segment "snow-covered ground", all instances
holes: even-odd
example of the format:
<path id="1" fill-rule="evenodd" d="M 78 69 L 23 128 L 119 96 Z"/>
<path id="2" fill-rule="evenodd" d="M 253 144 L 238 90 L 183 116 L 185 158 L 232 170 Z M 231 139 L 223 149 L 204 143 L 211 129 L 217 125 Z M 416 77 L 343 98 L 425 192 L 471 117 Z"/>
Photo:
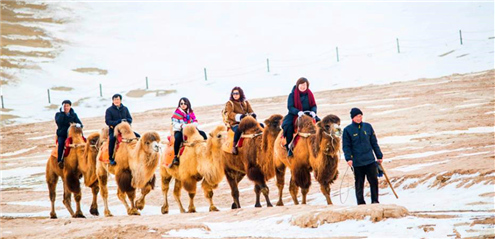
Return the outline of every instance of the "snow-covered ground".
<path id="1" fill-rule="evenodd" d="M 13 111 L 0 113 L 19 116 L 8 123 L 21 123 L 52 120 L 56 110 L 48 108 L 47 89 L 61 86 L 74 88 L 69 91 L 51 90 L 51 103 L 57 105 L 65 99 L 80 102 L 75 108 L 80 117 L 101 116 L 111 103 L 110 96 L 117 92 L 124 95 L 123 103 L 135 112 L 176 105 L 179 98 L 185 96 L 191 99 L 193 106 L 225 103 L 233 86 L 243 86 L 248 99 L 288 94 L 298 77 L 305 76 L 310 80 L 312 90 L 317 91 L 417 79 L 486 70 L 494 67 L 494 2 L 476 3 L 346 3 L 220 2 L 167 2 L 49 2 L 49 16 L 70 21 L 63 24 L 47 24 L 19 23 L 24 25 L 41 27 L 47 30 L 53 38 L 65 40 L 56 59 L 27 57 L 27 61 L 37 62 L 39 70 L 3 68 L 4 71 L 21 79 L 18 83 L 2 86 L 5 107 Z M 130 90 L 145 89 L 147 76 L 149 81 L 149 90 L 153 91 L 141 97 L 127 97 Z M 106 75 L 79 73 L 73 69 L 91 67 L 109 71 Z M 9 45 L 5 49 L 24 51 L 42 51 L 47 49 Z M 459 30 L 462 30 L 463 45 L 460 44 Z M 102 84 L 103 97 L 100 97 L 99 84 Z M 473 102 L 469 107 L 487 102 Z M 20 8 L 19 13 L 33 11 Z M 19 39 L 24 37 L 15 35 L 8 38 Z M 204 77 L 204 67 L 207 71 L 207 82 Z M 396 51 L 399 38 L 400 54 Z M 270 72 L 266 71 L 269 58 Z M 337 63 L 336 47 L 340 57 Z"/>

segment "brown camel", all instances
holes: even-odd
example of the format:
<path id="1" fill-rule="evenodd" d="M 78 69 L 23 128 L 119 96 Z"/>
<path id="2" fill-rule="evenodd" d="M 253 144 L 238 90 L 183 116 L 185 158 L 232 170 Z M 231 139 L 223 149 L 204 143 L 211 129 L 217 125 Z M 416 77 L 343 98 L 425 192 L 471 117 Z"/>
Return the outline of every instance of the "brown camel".
<path id="1" fill-rule="evenodd" d="M 231 194 L 233 198 L 232 209 L 240 208 L 238 184 L 247 173 L 249 179 L 255 183 L 254 189 L 256 197 L 255 207 L 261 207 L 260 198 L 262 192 L 269 208 L 272 205 L 269 199 L 269 189 L 265 182 L 277 175 L 278 179 L 283 171 L 284 165 L 280 168 L 276 168 L 273 162 L 273 147 L 275 139 L 280 131 L 280 127 L 282 115 L 273 115 L 265 121 L 266 128 L 264 130 L 253 117 L 247 116 L 243 118 L 239 126 L 239 130 L 244 134 L 240 137 L 244 138 L 243 146 L 239 148 L 239 154 L 235 155 L 225 151 L 222 152 L 225 166 L 225 174 L 231 190 Z"/>
<path id="2" fill-rule="evenodd" d="M 170 181 L 175 178 L 174 193 L 174 197 L 179 206 L 181 213 L 185 212 L 180 199 L 180 191 L 182 187 L 187 191 L 190 198 L 188 210 L 189 213 L 197 212 L 194 205 L 194 199 L 196 192 L 197 182 L 203 179 L 202 186 L 204 193 L 210 204 L 209 211 L 219 211 L 213 202 L 213 189 L 217 188 L 224 176 L 223 162 L 221 160 L 221 147 L 226 139 L 226 127 L 222 125 L 216 127 L 209 135 L 211 136 L 205 141 L 194 125 L 186 125 L 183 130 L 183 134 L 187 140 L 184 143 L 184 150 L 180 158 L 180 165 L 169 168 L 162 162 L 160 169 L 162 181 L 162 191 L 165 199 L 161 210 L 163 215 L 169 212 L 168 197 L 168 193 Z M 162 161 L 164 161 L 166 156 L 162 154 Z M 168 146 L 172 147 L 173 143 Z"/>
<path id="3" fill-rule="evenodd" d="M 98 180 L 105 206 L 105 216 L 112 216 L 108 208 L 108 204 L 107 200 L 108 194 L 108 190 L 106 186 L 109 172 L 115 174 L 117 185 L 117 195 L 126 208 L 128 215 L 140 215 L 138 209 L 144 208 L 145 202 L 145 197 L 154 187 L 155 177 L 154 173 L 158 165 L 159 159 L 159 146 L 160 138 L 157 132 L 148 132 L 144 134 L 138 139 L 127 122 L 122 122 L 114 129 L 116 137 L 120 134 L 122 137 L 122 141 L 118 149 L 115 154 L 115 159 L 118 165 L 112 166 L 98 160 L 97 167 Z M 136 188 L 141 189 L 142 196 L 135 202 L 135 194 Z M 100 149 L 100 154 L 107 145 L 103 144 Z M 130 199 L 130 207 L 126 200 L 126 196 Z"/>
<path id="4" fill-rule="evenodd" d="M 68 130 L 68 138 L 72 139 L 70 146 L 69 144 L 70 152 L 64 159 L 64 165 L 63 169 L 59 169 L 56 155 L 51 154 L 47 161 L 46 172 L 46 180 L 49 192 L 49 197 L 51 201 L 51 207 L 50 218 L 54 219 L 57 218 L 55 210 L 56 186 L 59 178 L 61 176 L 64 190 L 63 203 L 73 218 L 85 218 L 81 210 L 80 203 L 81 197 L 80 178 L 82 175 L 78 167 L 78 162 L 83 161 L 84 147 L 86 146 L 82 134 L 82 128 L 76 126 L 76 124 L 71 124 Z M 76 204 L 76 212 L 73 211 L 71 204 L 71 199 L 73 193 Z"/>
<path id="5" fill-rule="evenodd" d="M 98 147 L 100 140 L 100 133 L 96 132 L 91 134 L 88 136 L 82 160 L 78 162 L 78 166 L 83 175 L 84 179 L 84 184 L 92 189 L 93 198 L 92 203 L 90 209 L 90 214 L 97 216 L 99 215 L 97 203 L 97 196 L 99 192 L 99 187 L 96 172 L 96 159 L 98 152 L 99 147 Z"/>
<path id="6" fill-rule="evenodd" d="M 338 178 L 338 166 L 341 143 L 341 139 L 340 118 L 331 114 L 324 117 L 317 125 L 317 131 L 312 143 L 313 150 L 309 161 L 311 166 L 314 171 L 314 177 L 319 182 L 321 191 L 325 197 L 328 205 L 332 204 L 330 196 L 330 185 Z"/>
<path id="7" fill-rule="evenodd" d="M 296 120 L 297 131 L 297 136 L 299 136 L 298 142 L 293 149 L 293 157 L 288 157 L 287 152 L 284 146 L 285 142 L 281 131 L 275 142 L 274 151 L 274 161 L 277 168 L 281 167 L 282 164 L 289 168 L 291 172 L 290 184 L 289 185 L 289 190 L 295 205 L 299 204 L 297 196 L 300 187 L 301 188 L 302 198 L 302 204 L 306 204 L 306 196 L 309 191 L 309 188 L 311 184 L 311 166 L 309 160 L 312 149 L 312 142 L 316 132 L 316 127 L 311 116 L 304 115 Z M 279 187 L 279 201 L 282 202 L 283 181 L 276 183 Z"/>

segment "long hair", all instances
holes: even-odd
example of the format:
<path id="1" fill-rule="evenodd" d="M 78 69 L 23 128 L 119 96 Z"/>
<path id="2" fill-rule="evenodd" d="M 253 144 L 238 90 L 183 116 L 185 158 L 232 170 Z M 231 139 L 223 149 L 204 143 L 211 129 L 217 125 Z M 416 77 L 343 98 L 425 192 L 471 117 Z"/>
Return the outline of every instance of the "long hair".
<path id="1" fill-rule="evenodd" d="M 178 104 L 178 108 L 180 108 L 180 102 L 183 101 L 185 101 L 183 102 L 187 105 L 187 109 L 186 113 L 193 112 L 193 109 L 192 109 L 190 101 L 187 99 L 189 98 L 183 97 L 179 100 Z"/>
<path id="2" fill-rule="evenodd" d="M 237 86 L 235 87 L 231 90 L 230 99 L 231 101 L 235 101 L 235 99 L 234 99 L 232 94 L 236 89 L 239 92 L 240 96 L 239 100 L 240 102 L 244 102 L 246 98 L 244 93 L 242 89 L 243 88 L 241 88 Z"/>

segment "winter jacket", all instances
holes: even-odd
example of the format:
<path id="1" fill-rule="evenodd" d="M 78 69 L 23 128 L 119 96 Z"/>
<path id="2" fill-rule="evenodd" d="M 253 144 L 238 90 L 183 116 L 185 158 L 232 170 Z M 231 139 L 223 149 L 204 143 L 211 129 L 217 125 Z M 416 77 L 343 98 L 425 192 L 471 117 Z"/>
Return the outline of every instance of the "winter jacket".
<path id="1" fill-rule="evenodd" d="M 183 125 L 188 124 L 193 124 L 197 127 L 198 126 L 198 122 L 194 114 L 194 112 L 187 112 L 189 113 L 184 112 L 181 108 L 177 108 L 172 117 L 172 121 L 173 131 L 181 131 Z"/>
<path id="2" fill-rule="evenodd" d="M 376 136 L 371 124 L 363 122 L 359 124 L 353 122 L 344 129 L 343 136 L 343 149 L 346 161 L 353 160 L 353 167 L 365 166 L 375 162 L 375 154 L 378 159 L 382 159 L 383 155 L 377 142 Z"/>
<path id="3" fill-rule="evenodd" d="M 118 107 L 112 104 L 112 106 L 107 109 L 105 115 L 105 123 L 109 126 L 110 130 L 111 130 L 120 123 L 121 123 L 123 119 L 127 120 L 127 121 L 130 125 L 132 122 L 132 118 L 127 108 L 122 104 Z"/>
<path id="4" fill-rule="evenodd" d="M 225 106 L 225 110 L 230 126 L 231 127 L 236 125 L 239 124 L 242 115 L 250 114 L 254 113 L 253 109 L 251 107 L 250 103 L 247 101 L 239 102 L 241 101 L 228 101 Z"/>
<path id="5" fill-rule="evenodd" d="M 58 128 L 57 129 L 56 133 L 58 137 L 63 137 L 67 138 L 68 134 L 68 128 L 70 127 L 70 123 L 77 123 L 81 124 L 81 128 L 83 126 L 80 120 L 77 115 L 72 108 L 70 109 L 69 114 L 65 114 L 62 108 L 59 110 L 61 111 L 56 113 L 55 118 L 56 123 Z"/>
<path id="6" fill-rule="evenodd" d="M 294 104 L 294 90 L 296 90 L 296 87 L 294 86 L 292 91 L 289 95 L 287 103 L 288 113 L 285 117 L 283 123 L 283 127 L 286 125 L 293 124 L 294 120 L 294 117 L 297 117 L 300 110 L 295 107 Z M 307 92 L 306 94 L 301 93 L 300 96 L 301 101 L 303 108 L 302 112 L 303 111 L 312 111 L 316 113 L 317 113 L 317 106 L 310 107 L 309 101 Z"/>

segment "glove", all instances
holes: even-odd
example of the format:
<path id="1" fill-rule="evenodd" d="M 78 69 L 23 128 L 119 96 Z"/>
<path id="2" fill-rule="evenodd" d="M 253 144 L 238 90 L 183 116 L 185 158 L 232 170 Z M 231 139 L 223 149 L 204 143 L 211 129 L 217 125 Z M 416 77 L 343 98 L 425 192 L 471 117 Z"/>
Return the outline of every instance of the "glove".
<path id="1" fill-rule="evenodd" d="M 122 119 L 118 119 L 120 120 L 117 120 L 117 124 L 120 124 L 122 121 Z"/>
<path id="2" fill-rule="evenodd" d="M 121 122 L 127 122 L 127 119 L 121 119 Z"/>
<path id="3" fill-rule="evenodd" d="M 303 111 L 299 111 L 298 113 L 298 117 L 300 117 L 304 115 L 304 112 Z"/>
<path id="4" fill-rule="evenodd" d="M 247 115 L 243 114 L 240 116 L 240 120 L 241 120 Z"/>
<path id="5" fill-rule="evenodd" d="M 257 115 L 254 113 L 252 113 L 251 116 L 256 119 Z"/>
<path id="6" fill-rule="evenodd" d="M 316 117 L 316 113 L 312 111 L 311 110 L 310 114 L 314 119 Z"/>

